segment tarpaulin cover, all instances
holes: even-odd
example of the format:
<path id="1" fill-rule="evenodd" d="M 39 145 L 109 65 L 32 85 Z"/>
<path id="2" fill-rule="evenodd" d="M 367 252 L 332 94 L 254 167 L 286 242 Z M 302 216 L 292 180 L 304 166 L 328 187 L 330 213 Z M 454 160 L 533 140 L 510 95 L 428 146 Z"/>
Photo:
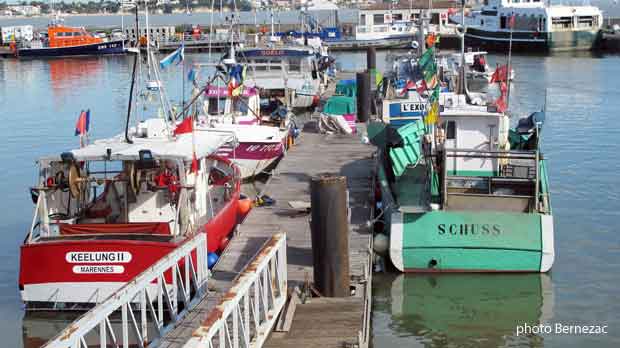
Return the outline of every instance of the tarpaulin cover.
<path id="1" fill-rule="evenodd" d="M 349 97 L 356 97 L 357 90 L 356 85 L 356 81 L 354 80 L 340 80 L 337 84 L 336 86 L 335 93 Z"/>
<path id="2" fill-rule="evenodd" d="M 105 224 L 101 223 L 85 224 L 59 224 L 60 228 L 60 234 L 65 235 L 101 234 L 142 234 L 165 235 L 169 235 L 170 231 L 169 224 L 162 222 L 160 223 L 138 223 L 116 224 Z"/>
<path id="3" fill-rule="evenodd" d="M 329 114 L 335 115 L 356 114 L 356 103 L 355 98 L 344 96 L 333 96 L 328 99 L 326 104 L 323 110 L 324 113 Z"/>

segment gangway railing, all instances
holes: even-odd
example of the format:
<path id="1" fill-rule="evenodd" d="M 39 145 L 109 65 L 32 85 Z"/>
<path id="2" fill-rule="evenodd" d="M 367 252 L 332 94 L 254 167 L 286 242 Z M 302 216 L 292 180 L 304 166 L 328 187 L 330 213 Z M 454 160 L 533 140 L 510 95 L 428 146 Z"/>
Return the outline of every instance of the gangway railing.
<path id="1" fill-rule="evenodd" d="M 156 340 L 161 337 L 197 303 L 201 300 L 206 292 L 208 271 L 207 260 L 207 244 L 205 232 L 196 234 L 118 290 L 105 300 L 80 317 L 42 347 L 47 348 L 127 347 L 144 346 L 156 344 Z M 118 314 L 120 310 L 120 329 L 118 323 Z M 95 336 L 98 344 L 91 343 Z"/>
<path id="2" fill-rule="evenodd" d="M 221 301 L 187 342 L 183 348 L 199 348 L 232 347 L 237 348 L 262 347 L 277 319 L 287 299 L 286 234 L 275 234 L 265 245 L 253 260 L 237 278 L 232 288 L 223 296 Z"/>

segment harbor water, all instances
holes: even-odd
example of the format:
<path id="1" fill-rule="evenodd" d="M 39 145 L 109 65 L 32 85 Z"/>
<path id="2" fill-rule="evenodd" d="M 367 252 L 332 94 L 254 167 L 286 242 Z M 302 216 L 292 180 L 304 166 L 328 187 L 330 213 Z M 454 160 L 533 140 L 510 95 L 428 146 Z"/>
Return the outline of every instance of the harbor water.
<path id="1" fill-rule="evenodd" d="M 620 57 L 565 54 L 550 56 L 513 56 L 516 78 L 511 91 L 511 110 L 520 117 L 547 105 L 547 119 L 543 129 L 543 147 L 549 166 L 555 227 L 556 259 L 552 272 L 547 275 L 414 275 L 374 274 L 373 341 L 375 347 L 495 347 L 499 346 L 530 347 L 620 347 L 620 305 L 618 301 L 618 288 L 620 284 L 620 236 L 616 230 L 620 216 L 620 190 L 618 176 L 620 169 L 620 143 L 617 136 L 620 125 Z M 39 156 L 61 152 L 78 146 L 78 138 L 73 136 L 77 116 L 82 109 L 91 110 L 91 138 L 109 136 L 122 131 L 126 113 L 131 67 L 129 57 L 107 57 L 46 60 L 0 60 L 0 137 L 3 141 L 0 150 L 0 190 L 3 200 L 0 216 L 3 222 L 3 239 L 0 245 L 0 334 L 3 338 L 1 347 L 37 347 L 65 327 L 67 318 L 57 315 L 24 315 L 17 286 L 19 247 L 32 220 L 33 206 L 28 191 L 36 179 L 35 159 Z M 567 325 L 608 325 L 607 335 L 532 334 L 516 336 L 517 325 L 558 324 Z M 181 66 L 174 66 L 162 75 L 169 95 L 177 101 L 184 90 L 180 77 L 186 74 Z M 338 53 L 336 57 L 341 69 L 351 70 L 364 67 L 365 53 Z M 490 56 L 490 64 L 504 63 L 506 56 Z M 187 61 L 206 61 L 206 55 L 188 55 Z M 378 69 L 383 69 L 386 52 L 378 52 Z"/>

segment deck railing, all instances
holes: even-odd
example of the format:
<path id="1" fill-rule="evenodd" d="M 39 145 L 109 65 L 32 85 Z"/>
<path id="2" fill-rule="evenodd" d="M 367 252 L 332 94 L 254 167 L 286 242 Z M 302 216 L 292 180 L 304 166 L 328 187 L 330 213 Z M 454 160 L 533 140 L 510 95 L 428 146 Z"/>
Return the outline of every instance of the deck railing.
<path id="1" fill-rule="evenodd" d="M 147 346 L 162 335 L 203 297 L 206 290 L 208 269 L 207 264 L 207 249 L 206 234 L 198 233 L 122 287 L 112 295 L 76 320 L 54 338 L 45 344 L 43 348 L 52 348 L 121 347 L 126 348 L 130 346 L 129 337 L 132 337 L 131 346 Z M 112 321 L 117 321 L 120 310 L 120 327 L 112 325 Z M 92 337 L 97 337 L 98 344 L 92 344 Z M 154 333 L 147 328 L 155 326 Z"/>
<path id="2" fill-rule="evenodd" d="M 287 298 L 286 234 L 277 234 L 268 241 L 259 253 L 238 277 L 233 286 L 223 297 L 220 303 L 210 314 L 185 345 L 184 348 L 247 347 L 261 347 L 267 338 Z"/>

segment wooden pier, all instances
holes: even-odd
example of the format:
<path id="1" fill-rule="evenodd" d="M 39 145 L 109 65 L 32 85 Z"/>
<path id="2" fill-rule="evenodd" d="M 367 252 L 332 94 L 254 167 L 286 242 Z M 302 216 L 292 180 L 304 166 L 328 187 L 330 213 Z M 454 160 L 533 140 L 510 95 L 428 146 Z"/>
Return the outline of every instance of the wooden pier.
<path id="1" fill-rule="evenodd" d="M 282 317 L 265 343 L 265 347 L 367 347 L 369 340 L 371 300 L 371 265 L 372 235 L 367 223 L 371 217 L 371 177 L 373 147 L 362 143 L 360 136 L 352 135 L 329 135 L 317 134 L 315 121 L 308 119 L 297 142 L 285 156 L 262 191 L 276 202 L 272 205 L 254 208 L 247 217 L 214 268 L 209 283 L 210 293 L 173 329 L 165 335 L 158 346 L 164 348 L 183 347 L 189 338 L 201 327 L 221 300 L 225 298 L 238 277 L 256 257 L 260 250 L 275 234 L 285 233 L 287 246 L 287 272 L 289 295 L 296 288 L 308 293 L 312 287 L 313 267 L 309 209 L 298 206 L 310 205 L 310 178 L 316 175 L 327 173 L 346 176 L 349 196 L 350 222 L 349 247 L 350 273 L 352 296 L 342 298 L 309 297 L 302 303 L 285 306 Z M 358 134 L 363 134 L 365 130 L 363 126 L 358 126 Z"/>

